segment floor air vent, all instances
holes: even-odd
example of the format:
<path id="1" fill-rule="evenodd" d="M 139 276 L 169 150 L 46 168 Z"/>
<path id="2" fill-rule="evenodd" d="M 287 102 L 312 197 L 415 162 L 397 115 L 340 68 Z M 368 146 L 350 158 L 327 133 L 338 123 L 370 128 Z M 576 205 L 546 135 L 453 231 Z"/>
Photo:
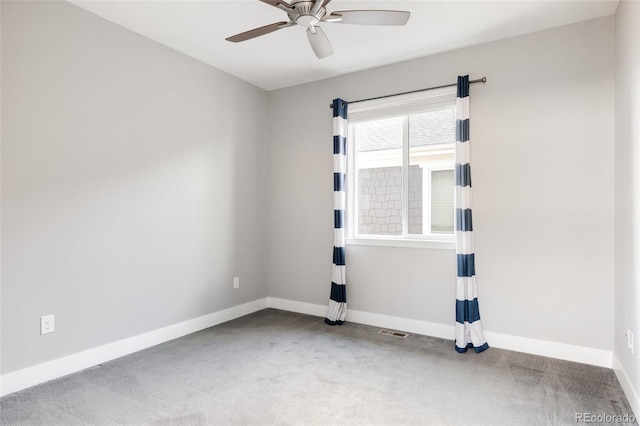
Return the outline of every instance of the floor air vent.
<path id="1" fill-rule="evenodd" d="M 384 329 L 381 329 L 377 332 L 380 334 L 393 336 L 398 337 L 405 338 L 410 335 L 407 333 L 396 331 Z"/>

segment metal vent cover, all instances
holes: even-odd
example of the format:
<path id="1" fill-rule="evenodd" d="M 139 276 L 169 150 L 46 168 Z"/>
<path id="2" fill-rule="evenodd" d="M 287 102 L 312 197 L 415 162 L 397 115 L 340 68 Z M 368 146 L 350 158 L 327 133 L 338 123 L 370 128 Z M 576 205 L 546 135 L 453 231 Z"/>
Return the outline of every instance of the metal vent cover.
<path id="1" fill-rule="evenodd" d="M 377 332 L 380 334 L 393 336 L 403 338 L 405 338 L 410 335 L 409 334 L 404 332 L 397 331 L 384 329 L 381 329 Z"/>

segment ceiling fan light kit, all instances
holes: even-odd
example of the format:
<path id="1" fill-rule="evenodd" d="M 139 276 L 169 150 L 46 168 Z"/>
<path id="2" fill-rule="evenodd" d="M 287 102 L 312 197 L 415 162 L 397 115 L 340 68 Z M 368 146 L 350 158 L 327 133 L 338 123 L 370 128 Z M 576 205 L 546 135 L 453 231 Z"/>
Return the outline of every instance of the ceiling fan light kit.
<path id="1" fill-rule="evenodd" d="M 298 25 L 306 28 L 308 39 L 313 51 L 319 59 L 332 55 L 333 51 L 331 44 L 324 32 L 317 24 L 321 22 L 364 25 L 402 26 L 406 24 L 410 16 L 410 12 L 406 11 L 384 10 L 360 10 L 338 11 L 327 14 L 326 7 L 332 0 L 292 0 L 290 4 L 282 0 L 260 0 L 287 13 L 290 21 L 282 21 L 254 29 L 226 38 L 227 41 L 236 42 L 244 41 L 276 31 L 281 29 Z"/>

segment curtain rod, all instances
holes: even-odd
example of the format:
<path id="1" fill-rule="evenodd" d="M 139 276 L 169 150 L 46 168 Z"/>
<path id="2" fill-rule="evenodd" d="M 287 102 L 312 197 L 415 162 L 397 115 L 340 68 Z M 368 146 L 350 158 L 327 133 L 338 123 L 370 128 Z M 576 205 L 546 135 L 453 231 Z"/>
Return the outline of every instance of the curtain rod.
<path id="1" fill-rule="evenodd" d="M 352 101 L 345 101 L 345 103 L 350 104 L 368 101 L 382 99 L 395 96 L 410 94 L 415 93 L 437 89 L 449 87 L 457 86 L 457 83 L 448 84 L 421 89 L 382 96 L 363 99 Z M 482 77 L 482 78 L 469 81 L 470 84 L 479 83 L 486 83 L 486 77 Z M 330 108 L 333 108 L 333 104 L 330 104 Z"/>

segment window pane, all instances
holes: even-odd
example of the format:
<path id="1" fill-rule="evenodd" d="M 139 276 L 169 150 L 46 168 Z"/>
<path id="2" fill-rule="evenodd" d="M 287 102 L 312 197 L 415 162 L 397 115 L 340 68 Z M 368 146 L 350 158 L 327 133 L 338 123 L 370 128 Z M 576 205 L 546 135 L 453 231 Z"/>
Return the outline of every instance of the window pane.
<path id="1" fill-rule="evenodd" d="M 408 187 L 408 234 L 423 234 L 423 223 L 424 219 L 423 210 L 423 201 L 425 198 L 425 193 L 426 185 L 424 185 L 424 169 L 420 163 L 415 164 L 415 158 L 410 157 Z"/>
<path id="2" fill-rule="evenodd" d="M 394 117 L 385 119 L 363 122 L 357 124 L 357 137 L 356 148 L 357 152 L 368 152 L 395 149 L 402 149 L 403 143 L 403 117 Z"/>
<path id="3" fill-rule="evenodd" d="M 356 172 L 357 196 L 357 234 L 380 235 L 402 235 L 402 153 L 404 117 L 399 117 L 358 123 L 355 127 Z"/>
<path id="4" fill-rule="evenodd" d="M 408 234 L 425 235 L 432 233 L 449 233 L 440 229 L 441 223 L 434 227 L 434 214 L 443 215 L 442 208 L 429 207 L 434 199 L 431 169 L 453 168 L 454 161 L 455 117 L 453 107 L 409 115 L 409 170 L 408 193 Z M 446 182 L 438 182 L 440 192 L 445 190 Z M 453 182 L 450 188 L 451 201 L 453 202 Z M 439 216 L 437 220 L 442 221 Z"/>
<path id="5" fill-rule="evenodd" d="M 453 143 L 455 140 L 455 108 L 451 108 L 443 109 L 422 113 L 410 115 L 410 128 L 409 130 L 410 146 L 415 147 Z"/>
<path id="6" fill-rule="evenodd" d="M 454 170 L 433 170 L 431 176 L 431 233 L 436 234 L 452 234 L 454 231 Z"/>

